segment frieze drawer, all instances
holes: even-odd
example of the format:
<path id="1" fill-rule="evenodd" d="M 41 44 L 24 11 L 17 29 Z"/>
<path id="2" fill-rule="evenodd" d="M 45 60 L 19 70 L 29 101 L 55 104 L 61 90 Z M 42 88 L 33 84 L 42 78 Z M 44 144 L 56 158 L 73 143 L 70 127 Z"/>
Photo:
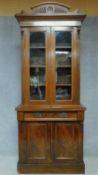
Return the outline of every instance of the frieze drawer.
<path id="1" fill-rule="evenodd" d="M 76 121 L 78 118 L 78 113 L 76 112 L 26 112 L 28 113 L 24 113 L 24 120 L 27 121 Z"/>

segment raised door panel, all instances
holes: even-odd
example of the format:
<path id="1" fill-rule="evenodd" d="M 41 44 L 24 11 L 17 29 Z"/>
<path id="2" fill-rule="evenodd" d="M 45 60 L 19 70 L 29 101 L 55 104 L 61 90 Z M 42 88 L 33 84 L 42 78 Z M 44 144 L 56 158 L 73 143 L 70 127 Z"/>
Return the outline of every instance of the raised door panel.
<path id="1" fill-rule="evenodd" d="M 82 158 L 82 124 L 80 124 L 73 122 L 74 123 L 70 122 L 56 122 L 54 125 L 54 142 L 53 146 L 54 152 L 54 158 L 56 162 L 77 161 L 81 160 Z"/>
<path id="2" fill-rule="evenodd" d="M 26 158 L 28 163 L 45 163 L 50 162 L 50 139 L 49 126 L 50 128 L 49 124 L 48 124 L 44 122 L 30 122 L 29 124 L 29 121 L 26 125 L 26 132 L 27 130 L 26 137 L 26 141 L 27 139 L 26 146 Z"/>

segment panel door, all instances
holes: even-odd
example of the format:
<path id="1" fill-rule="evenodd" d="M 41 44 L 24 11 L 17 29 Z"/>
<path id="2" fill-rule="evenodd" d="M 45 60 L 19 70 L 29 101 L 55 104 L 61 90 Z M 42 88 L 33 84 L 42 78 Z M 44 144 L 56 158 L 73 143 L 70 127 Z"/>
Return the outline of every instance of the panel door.
<path id="1" fill-rule="evenodd" d="M 72 122 L 57 122 L 55 123 L 54 124 L 54 139 L 53 137 L 54 141 L 53 147 L 54 157 L 54 161 L 59 162 L 80 161 L 82 160 L 82 141 L 83 137 L 82 128 L 82 124 L 80 124 Z"/>
<path id="2" fill-rule="evenodd" d="M 51 161 L 50 158 L 50 125 L 49 123 L 41 122 L 27 122 L 26 125 L 26 129 L 25 127 L 26 133 L 26 139 L 25 137 L 26 141 L 26 162 L 31 163 L 47 163 Z"/>

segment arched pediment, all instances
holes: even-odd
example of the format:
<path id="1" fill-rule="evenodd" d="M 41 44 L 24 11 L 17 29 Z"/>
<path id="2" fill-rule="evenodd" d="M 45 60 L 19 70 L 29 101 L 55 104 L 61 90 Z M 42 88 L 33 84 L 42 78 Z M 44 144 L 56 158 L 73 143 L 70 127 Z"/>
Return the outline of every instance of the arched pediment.
<path id="1" fill-rule="evenodd" d="M 51 16 L 55 15 L 53 16 L 60 15 L 83 15 L 83 13 L 82 13 L 77 9 L 74 11 L 70 11 L 70 7 L 62 3 L 54 2 L 43 2 L 45 3 L 41 3 L 36 5 L 32 7 L 30 13 L 23 11 L 21 11 L 20 15 L 24 15 L 39 16 Z"/>

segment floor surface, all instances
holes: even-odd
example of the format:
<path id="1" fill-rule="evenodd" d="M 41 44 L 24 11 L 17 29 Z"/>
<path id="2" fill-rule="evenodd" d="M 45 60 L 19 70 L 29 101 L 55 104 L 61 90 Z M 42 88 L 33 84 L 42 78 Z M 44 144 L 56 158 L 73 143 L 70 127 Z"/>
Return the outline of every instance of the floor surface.
<path id="1" fill-rule="evenodd" d="M 17 170 L 17 166 L 16 168 L 17 162 L 17 157 L 13 156 L 0 156 L 0 175 L 18 175 Z M 86 173 L 84 174 L 89 175 L 98 175 L 98 158 L 94 158 L 88 157 L 84 159 L 86 160 L 85 161 Z"/>

